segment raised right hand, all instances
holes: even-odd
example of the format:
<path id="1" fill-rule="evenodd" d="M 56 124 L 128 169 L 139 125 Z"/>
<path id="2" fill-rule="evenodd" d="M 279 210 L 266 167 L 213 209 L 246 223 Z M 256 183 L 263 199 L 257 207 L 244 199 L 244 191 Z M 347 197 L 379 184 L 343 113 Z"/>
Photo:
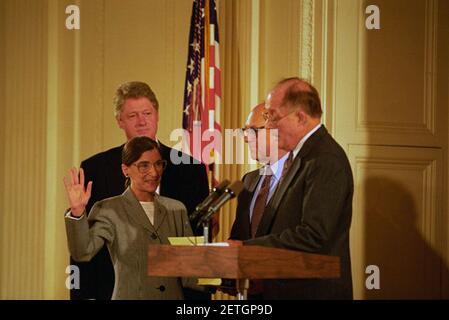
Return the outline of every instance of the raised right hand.
<path id="1" fill-rule="evenodd" d="M 71 210 L 72 215 L 76 217 L 80 217 L 83 213 L 87 204 L 89 199 L 90 199 L 92 186 L 92 181 L 89 181 L 86 190 L 84 187 L 84 173 L 81 167 L 79 173 L 79 179 L 78 176 L 78 172 L 77 168 L 72 167 L 69 171 L 69 177 L 65 177 L 63 179 L 65 187 Z"/>

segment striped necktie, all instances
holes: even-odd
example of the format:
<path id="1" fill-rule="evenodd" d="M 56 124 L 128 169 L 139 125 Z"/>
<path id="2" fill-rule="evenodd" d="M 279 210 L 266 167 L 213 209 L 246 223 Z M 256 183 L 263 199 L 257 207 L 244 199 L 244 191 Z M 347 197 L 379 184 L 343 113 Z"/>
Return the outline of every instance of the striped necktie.
<path id="1" fill-rule="evenodd" d="M 272 177 L 272 173 L 267 171 L 263 178 L 262 184 L 256 199 L 253 210 L 252 214 L 251 223 L 251 235 L 254 239 L 258 227 L 264 213 L 270 188 L 270 184 Z"/>
<path id="2" fill-rule="evenodd" d="M 293 151 L 292 151 L 288 153 L 290 154 L 289 155 L 285 162 L 284 161 L 283 169 L 280 180 L 278 184 L 279 185 L 280 185 L 289 169 L 293 161 Z"/>

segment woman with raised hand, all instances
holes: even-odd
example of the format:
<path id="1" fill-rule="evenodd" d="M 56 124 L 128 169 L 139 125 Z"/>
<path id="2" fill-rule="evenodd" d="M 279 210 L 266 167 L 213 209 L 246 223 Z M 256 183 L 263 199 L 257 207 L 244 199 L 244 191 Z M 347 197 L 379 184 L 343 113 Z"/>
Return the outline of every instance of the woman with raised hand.
<path id="1" fill-rule="evenodd" d="M 122 157 L 122 171 L 126 178 L 127 189 L 122 195 L 110 198 L 97 202 L 92 208 L 87 219 L 85 209 L 90 196 L 92 188 L 92 181 L 85 185 L 83 170 L 71 169 L 68 177 L 64 177 L 64 183 L 71 210 L 66 213 L 65 220 L 70 253 L 76 261 L 89 261 L 106 242 L 114 266 L 115 278 L 114 290 L 112 299 L 183 299 L 181 278 L 153 277 L 147 276 L 147 255 L 148 247 L 153 244 L 169 244 L 167 237 L 188 236 L 192 234 L 185 206 L 180 201 L 160 196 L 156 193 L 166 162 L 162 158 L 156 142 L 147 137 L 136 137 L 128 141 L 123 150 Z"/>

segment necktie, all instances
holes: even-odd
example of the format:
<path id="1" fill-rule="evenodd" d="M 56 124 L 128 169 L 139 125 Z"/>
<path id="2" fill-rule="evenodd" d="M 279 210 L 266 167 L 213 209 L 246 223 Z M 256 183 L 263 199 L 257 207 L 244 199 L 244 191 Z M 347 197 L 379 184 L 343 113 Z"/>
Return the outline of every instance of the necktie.
<path id="1" fill-rule="evenodd" d="M 265 209 L 270 187 L 270 182 L 273 174 L 266 174 L 263 181 L 255 202 L 252 214 L 251 225 L 251 235 L 254 239 L 259 224 L 262 218 Z"/>
<path id="2" fill-rule="evenodd" d="M 265 176 L 254 206 L 253 211 L 251 223 L 251 235 L 254 239 L 257 231 L 258 226 L 265 210 L 266 202 L 269 192 L 270 182 L 273 174 L 265 175 Z M 250 294 L 255 295 L 261 294 L 263 291 L 263 281 L 259 279 L 254 279 L 250 281 Z M 293 152 L 290 152 L 288 157 L 284 163 L 282 172 L 280 180 L 277 185 L 279 186 L 288 170 L 293 160 Z"/>
<path id="3" fill-rule="evenodd" d="M 288 153 L 290 154 L 289 155 L 285 162 L 284 161 L 283 169 L 280 180 L 278 184 L 279 186 L 287 173 L 290 166 L 293 160 L 293 151 L 292 151 Z"/>

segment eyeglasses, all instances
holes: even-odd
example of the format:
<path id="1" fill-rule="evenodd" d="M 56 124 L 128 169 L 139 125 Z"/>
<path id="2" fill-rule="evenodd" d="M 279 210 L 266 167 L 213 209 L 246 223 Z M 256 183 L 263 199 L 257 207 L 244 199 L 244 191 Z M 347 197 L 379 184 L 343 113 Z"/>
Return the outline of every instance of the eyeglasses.
<path id="1" fill-rule="evenodd" d="M 260 126 L 262 127 L 254 127 L 242 128 L 240 129 L 243 133 L 245 137 L 247 137 L 253 132 L 257 135 L 259 131 L 265 129 L 265 126 Z"/>
<path id="2" fill-rule="evenodd" d="M 137 163 L 132 164 L 137 167 L 139 172 L 143 174 L 149 172 L 152 166 L 155 170 L 159 172 L 164 170 L 165 169 L 167 165 L 167 161 L 165 160 L 159 160 L 154 163 L 148 162 L 149 161 L 144 161 Z"/>
<path id="3" fill-rule="evenodd" d="M 282 116 L 274 118 L 272 118 L 272 115 L 268 112 L 264 112 L 262 115 L 264 119 L 267 123 L 270 122 L 274 124 L 276 124 L 291 114 L 297 111 L 298 110 L 293 110 Z"/>

